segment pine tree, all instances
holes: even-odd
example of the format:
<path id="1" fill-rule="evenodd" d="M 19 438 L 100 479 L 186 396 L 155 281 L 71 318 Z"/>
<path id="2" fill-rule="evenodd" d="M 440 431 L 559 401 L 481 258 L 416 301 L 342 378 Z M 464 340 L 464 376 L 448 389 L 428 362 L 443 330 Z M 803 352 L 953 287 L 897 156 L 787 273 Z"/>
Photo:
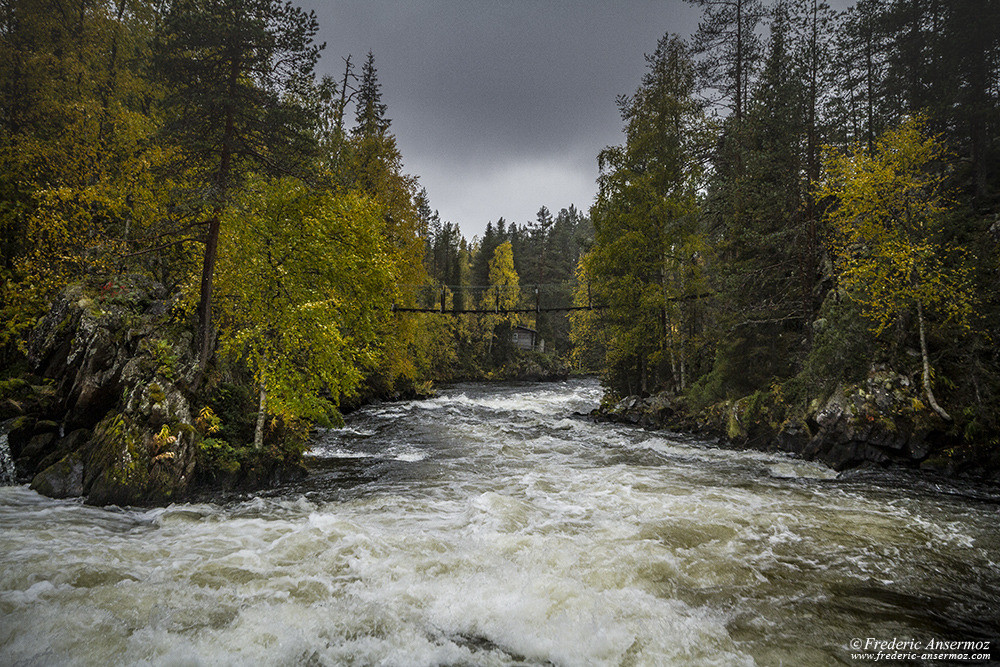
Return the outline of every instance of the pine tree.
<path id="1" fill-rule="evenodd" d="M 177 144 L 208 192 L 205 202 L 209 209 L 198 311 L 200 364 L 203 371 L 213 353 L 212 334 L 212 294 L 222 215 L 242 174 L 251 167 L 268 174 L 292 171 L 314 152 L 314 117 L 300 101 L 307 95 L 321 47 L 312 42 L 319 28 L 314 15 L 278 0 L 179 0 L 168 5 L 157 55 L 158 72 L 168 86 L 169 139 Z"/>
<path id="2" fill-rule="evenodd" d="M 762 44 L 756 30 L 767 14 L 759 0 L 685 0 L 703 8 L 704 13 L 693 39 L 693 52 L 699 56 L 698 64 L 699 86 L 714 103 L 721 105 L 740 123 L 749 103 L 749 95 L 762 55 Z"/>
<path id="3" fill-rule="evenodd" d="M 887 43 L 881 24 L 881 3 L 877 0 L 861 0 L 848 10 L 840 24 L 833 65 L 838 86 L 830 101 L 833 108 L 834 130 L 845 144 L 863 141 L 869 150 L 873 149 L 876 137 L 881 134 L 886 122 L 885 94 L 883 89 L 885 76 Z"/>

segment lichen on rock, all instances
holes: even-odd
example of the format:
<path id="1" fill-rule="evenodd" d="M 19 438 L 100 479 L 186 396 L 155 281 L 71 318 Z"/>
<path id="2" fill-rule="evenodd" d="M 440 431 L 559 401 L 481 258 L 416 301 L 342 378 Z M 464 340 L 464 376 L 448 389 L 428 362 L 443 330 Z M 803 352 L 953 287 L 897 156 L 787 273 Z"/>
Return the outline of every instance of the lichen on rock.
<path id="1" fill-rule="evenodd" d="M 169 300 L 163 287 L 139 275 L 116 278 L 113 290 L 78 284 L 65 288 L 29 338 L 29 357 L 40 374 L 53 380 L 59 401 L 57 412 L 60 430 L 74 429 L 71 440 L 47 433 L 34 436 L 20 456 L 27 472 L 44 462 L 33 476 L 32 487 L 51 496 L 82 495 L 92 504 L 153 504 L 165 502 L 184 493 L 192 477 L 198 436 L 191 405 L 198 369 L 189 334 L 170 338 Z M 170 436 L 160 437 L 165 427 Z"/>
<path id="2" fill-rule="evenodd" d="M 663 428 L 711 436 L 730 446 L 787 451 L 808 459 L 821 461 L 839 471 L 867 464 L 919 466 L 934 452 L 947 446 L 946 424 L 920 401 L 919 390 L 908 377 L 884 368 L 872 368 L 866 379 L 858 383 L 841 384 L 824 396 L 814 398 L 806 405 L 786 404 L 779 385 L 735 400 L 727 400 L 711 405 L 694 415 L 685 411 L 683 398 L 660 393 L 649 397 L 630 396 L 619 399 L 594 412 L 595 417 L 652 428 Z"/>

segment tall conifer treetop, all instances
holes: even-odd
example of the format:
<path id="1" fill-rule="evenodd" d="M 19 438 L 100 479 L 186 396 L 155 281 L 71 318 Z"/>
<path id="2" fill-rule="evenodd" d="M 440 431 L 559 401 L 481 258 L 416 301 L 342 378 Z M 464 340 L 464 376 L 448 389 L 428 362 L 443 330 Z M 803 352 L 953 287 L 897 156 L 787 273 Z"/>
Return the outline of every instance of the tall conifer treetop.
<path id="1" fill-rule="evenodd" d="M 386 116 L 387 106 L 382 100 L 381 84 L 379 83 L 373 53 L 369 51 L 365 62 L 362 68 L 361 82 L 357 98 L 356 125 L 353 130 L 354 136 L 372 136 L 381 135 L 387 132 L 391 122 Z"/>

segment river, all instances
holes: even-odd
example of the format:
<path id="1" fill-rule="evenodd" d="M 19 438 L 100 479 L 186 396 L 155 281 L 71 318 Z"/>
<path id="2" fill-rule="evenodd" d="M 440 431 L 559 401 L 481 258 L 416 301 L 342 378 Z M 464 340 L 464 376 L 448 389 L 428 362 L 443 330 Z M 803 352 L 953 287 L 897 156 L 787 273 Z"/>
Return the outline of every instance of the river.
<path id="1" fill-rule="evenodd" d="M 309 480 L 260 495 L 147 510 L 87 507 L 77 502 L 46 499 L 19 485 L 0 489 L 0 664 L 421 665 L 806 665 L 851 664 L 852 639 L 968 641 L 994 638 L 1000 625 L 1000 497 L 899 472 L 842 477 L 822 466 L 776 454 L 719 449 L 695 440 L 571 417 L 595 407 L 601 391 L 592 379 L 550 384 L 457 385 L 431 400 L 375 405 L 348 416 L 346 428 L 321 434 L 311 451 Z"/>

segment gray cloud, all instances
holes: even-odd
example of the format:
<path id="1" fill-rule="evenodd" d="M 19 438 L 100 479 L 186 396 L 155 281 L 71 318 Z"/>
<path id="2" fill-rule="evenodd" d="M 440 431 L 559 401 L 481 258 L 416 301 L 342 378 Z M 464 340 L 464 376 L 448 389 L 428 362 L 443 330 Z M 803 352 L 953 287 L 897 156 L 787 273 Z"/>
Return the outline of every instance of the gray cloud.
<path id="1" fill-rule="evenodd" d="M 556 209 L 572 204 L 587 210 L 596 190 L 596 154 L 606 145 L 621 142 L 621 124 L 615 103 L 615 96 L 635 90 L 645 66 L 644 56 L 665 32 L 689 33 L 697 24 L 698 10 L 679 0 L 636 0 L 604 3 L 595 0 L 507 1 L 443 0 L 396 2 L 377 0 L 345 0 L 330 2 L 313 1 L 300 4 L 316 11 L 327 46 L 319 70 L 337 77 L 343 67 L 340 58 L 351 53 L 359 64 L 368 50 L 374 52 L 389 116 L 408 172 L 418 175 L 443 219 L 458 223 L 466 235 L 480 234 L 487 221 L 503 217 L 518 224 L 533 219 L 541 204 Z"/>

